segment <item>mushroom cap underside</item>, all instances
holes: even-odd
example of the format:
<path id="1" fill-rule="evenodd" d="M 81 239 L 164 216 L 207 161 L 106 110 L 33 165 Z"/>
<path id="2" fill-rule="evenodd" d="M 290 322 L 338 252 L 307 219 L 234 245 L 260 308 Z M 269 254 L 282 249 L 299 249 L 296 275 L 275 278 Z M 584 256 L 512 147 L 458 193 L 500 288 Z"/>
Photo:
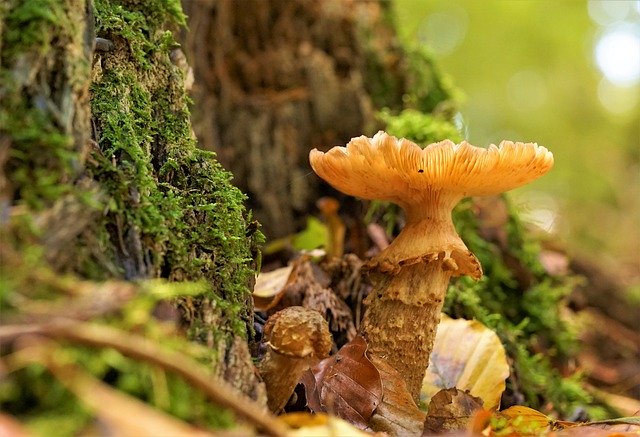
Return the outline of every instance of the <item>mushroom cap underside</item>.
<path id="1" fill-rule="evenodd" d="M 317 174 L 335 188 L 347 194 L 366 199 L 388 200 L 406 206 L 425 201 L 421 193 L 427 191 L 443 191 L 463 197 L 499 194 L 529 183 L 546 173 L 553 165 L 553 155 L 546 148 L 533 143 L 502 141 L 499 146 L 492 145 L 485 149 L 463 142 L 459 144 L 446 140 L 422 148 L 409 140 L 396 138 L 380 131 L 372 139 L 365 136 L 354 138 L 344 147 L 334 147 L 325 153 L 315 149 L 310 152 L 310 164 Z"/>

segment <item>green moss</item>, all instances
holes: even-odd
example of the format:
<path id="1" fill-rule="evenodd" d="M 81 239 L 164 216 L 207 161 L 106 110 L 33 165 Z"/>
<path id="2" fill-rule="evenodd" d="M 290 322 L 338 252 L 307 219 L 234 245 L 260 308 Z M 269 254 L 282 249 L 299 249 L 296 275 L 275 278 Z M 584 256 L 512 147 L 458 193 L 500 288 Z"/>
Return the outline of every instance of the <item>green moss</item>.
<path id="1" fill-rule="evenodd" d="M 385 130 L 391 135 L 401 138 L 410 138 L 418 144 L 424 146 L 447 139 L 457 143 L 461 141 L 461 135 L 457 128 L 449 120 L 413 109 L 405 109 L 396 115 L 392 114 L 390 110 L 386 109 L 379 113 L 379 118 L 384 122 L 386 126 Z"/>
<path id="2" fill-rule="evenodd" d="M 56 0 L 24 0 L 16 2 L 16 6 L 9 10 L 6 16 L 5 26 L 3 54 L 10 62 L 17 56 L 23 56 L 27 54 L 34 54 L 42 56 L 48 52 L 54 42 L 53 37 L 59 35 L 60 26 L 65 27 L 67 32 L 72 24 L 65 20 L 65 8 L 69 3 Z"/>
<path id="3" fill-rule="evenodd" d="M 572 279 L 549 277 L 539 263 L 539 247 L 528 236 L 525 228 L 514 210 L 509 207 L 508 223 L 506 228 L 509 253 L 519 261 L 519 268 L 531 275 L 531 284 L 524 290 L 515 275 L 514 267 L 505 263 L 504 250 L 479 236 L 479 225 L 470 200 L 465 200 L 454 210 L 454 222 L 463 240 L 483 265 L 484 275 L 481 281 L 475 282 L 468 278 L 460 278 L 452 283 L 443 310 L 451 316 L 478 320 L 495 331 L 501 339 L 513 363 L 514 378 L 509 381 L 512 390 L 523 393 L 529 406 L 538 409 L 550 403 L 555 411 L 565 417 L 579 407 L 588 407 L 593 399 L 580 384 L 579 374 L 565 379 L 555 365 L 565 362 L 576 352 L 577 338 L 563 318 L 561 312 L 563 300 L 571 289 Z M 545 349 L 544 356 L 535 351 Z M 599 414 L 594 408 L 592 413 Z"/>
<path id="4" fill-rule="evenodd" d="M 3 20 L 0 71 L 0 137 L 11 139 L 6 169 L 11 185 L 11 218 L 0 230 L 12 253 L 12 274 L 0 276 L 0 302 L 4 314 L 18 317 L 24 300 L 38 304 L 62 303 L 84 290 L 78 280 L 165 278 L 169 282 L 142 282 L 137 297 L 118 313 L 92 322 L 105 323 L 128 332 L 135 332 L 215 369 L 222 357 L 215 356 L 218 349 L 187 341 L 178 333 L 167 334 L 167 327 L 150 315 L 160 299 L 182 299 L 198 308 L 188 334 L 193 338 L 213 342 L 214 346 L 237 337 L 246 338 L 251 315 L 249 284 L 254 274 L 253 258 L 262 237 L 243 204 L 245 196 L 231 184 L 231 175 L 219 166 L 213 153 L 198 149 L 191 128 L 182 71 L 170 62 L 170 52 L 178 46 L 171 31 L 185 23 L 179 0 L 95 0 L 94 7 L 97 36 L 113 41 L 112 51 L 95 53 L 92 72 L 83 33 L 76 15 L 84 18 L 84 0 L 19 0 L 0 7 Z M 204 401 L 204 396 L 182 380 L 108 350 L 85 348 L 69 344 L 55 349 L 100 380 L 187 421 L 209 427 L 229 426 L 233 420 L 226 412 Z M 80 431 L 92 417 L 75 397 L 41 367 L 31 365 L 4 378 L 0 390 L 0 407 L 42 434 L 73 435 Z M 82 94 L 91 74 L 91 106 L 95 144 L 89 146 L 60 115 L 43 85 L 57 73 L 55 84 L 74 98 Z M 51 266 L 49 249 L 45 241 L 52 231 L 41 218 L 54 211 L 63 211 L 68 200 L 97 212 L 90 223 L 64 241 L 68 259 Z M 75 219 L 71 216 L 54 224 L 63 229 Z M 31 70 L 32 65 L 44 66 L 42 70 Z M 215 320 L 201 318 L 204 311 Z"/>
<path id="5" fill-rule="evenodd" d="M 186 20 L 179 1 L 173 0 L 157 0 L 141 2 L 122 2 L 103 0 L 95 0 L 96 27 L 99 33 L 121 37 L 129 43 L 129 47 L 134 58 L 140 66 L 146 69 L 152 68 L 153 62 L 152 58 L 158 49 L 162 49 L 168 42 L 175 45 L 175 42 L 171 33 L 166 31 L 167 26 L 178 26 L 185 25 Z"/>
<path id="6" fill-rule="evenodd" d="M 101 164 L 91 169 L 96 179 L 105 187 L 111 199 L 108 223 L 120 221 L 132 224 L 140 234 L 142 240 L 154 242 L 148 256 L 153 270 L 170 279 L 209 279 L 217 293 L 210 298 L 216 300 L 234 332 L 245 335 L 245 322 L 250 319 L 247 284 L 254 272 L 251 267 L 252 249 L 260 238 L 259 233 L 247 238 L 247 223 L 243 204 L 245 196 L 231 185 L 231 175 L 222 169 L 212 153 L 197 149 L 191 130 L 181 72 L 169 60 L 169 50 L 177 45 L 170 34 L 162 26 L 184 23 L 178 2 L 157 1 L 151 4 L 96 1 L 97 34 L 114 42 L 116 49 L 125 42 L 130 49 L 129 56 L 106 56 L 108 61 L 99 79 L 92 84 L 92 107 L 99 124 L 99 142 L 101 153 L 95 160 Z"/>
<path id="7" fill-rule="evenodd" d="M 78 167 L 78 161 L 72 136 L 64 128 L 61 116 L 62 109 L 56 107 L 56 96 L 46 94 L 40 87 L 39 80 L 47 80 L 45 66 L 55 64 L 70 76 L 88 74 L 88 64 L 81 56 L 67 55 L 65 44 L 71 44 L 78 36 L 74 24 L 65 19 L 66 8 L 77 8 L 83 3 L 72 0 L 24 0 L 16 2 L 13 8 L 3 7 L 4 23 L 1 27 L 0 78 L 0 135 L 12 138 L 5 172 L 14 192 L 13 197 L 16 201 L 36 210 L 41 210 L 63 195 L 78 192 L 68 181 Z M 68 57 L 68 65 L 62 65 L 54 59 L 56 55 Z M 38 149 L 42 153 L 32 153 Z M 56 91 L 48 90 L 52 94 Z"/>

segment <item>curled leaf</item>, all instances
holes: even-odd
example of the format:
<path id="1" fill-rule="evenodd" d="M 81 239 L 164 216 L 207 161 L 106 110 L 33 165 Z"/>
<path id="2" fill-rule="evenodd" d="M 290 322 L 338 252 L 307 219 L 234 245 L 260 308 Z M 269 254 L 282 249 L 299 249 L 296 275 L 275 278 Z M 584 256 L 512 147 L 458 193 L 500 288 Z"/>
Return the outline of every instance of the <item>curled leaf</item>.
<path id="1" fill-rule="evenodd" d="M 253 293 L 252 293 L 255 309 L 263 311 L 267 310 L 276 304 L 284 291 L 293 270 L 294 264 L 268 272 L 262 272 L 257 276 Z"/>
<path id="2" fill-rule="evenodd" d="M 496 409 L 505 388 L 505 380 L 509 374 L 509 366 L 506 359 L 506 353 L 497 335 L 479 322 L 460 319 L 451 319 L 444 315 L 439 326 L 429 364 L 423 383 L 421 394 L 421 401 L 428 402 L 439 390 L 455 387 L 483 399 L 485 409 Z"/>
<path id="3" fill-rule="evenodd" d="M 370 356 L 372 362 L 379 371 L 383 388 L 383 393 L 382 400 L 372 417 L 369 423 L 371 428 L 376 431 L 383 431 L 391 435 L 419 435 L 422 431 L 425 415 L 416 405 L 408 389 L 404 380 L 398 371 L 383 359 L 374 355 Z"/>
<path id="4" fill-rule="evenodd" d="M 367 428 L 369 421 L 382 398 L 382 384 L 379 372 L 365 354 L 367 345 L 363 337 L 357 336 L 343 347 L 334 355 L 322 361 L 303 376 L 302 383 L 304 384 L 309 408 L 315 412 L 328 412 L 346 420 L 361 429 Z"/>
<path id="5" fill-rule="evenodd" d="M 441 390 L 433 396 L 429 405 L 428 412 L 423 432 L 440 433 L 467 429 L 471 424 L 475 412 L 482 408 L 482 400 L 458 389 L 454 388 Z"/>

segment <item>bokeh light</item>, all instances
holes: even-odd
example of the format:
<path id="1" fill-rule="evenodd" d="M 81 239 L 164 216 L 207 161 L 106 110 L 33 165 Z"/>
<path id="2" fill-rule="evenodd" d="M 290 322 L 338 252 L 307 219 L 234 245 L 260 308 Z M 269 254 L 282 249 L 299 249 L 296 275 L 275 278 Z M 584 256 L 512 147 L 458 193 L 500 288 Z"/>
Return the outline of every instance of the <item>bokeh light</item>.
<path id="1" fill-rule="evenodd" d="M 605 77 L 611 82 L 616 85 L 626 87 L 637 85 L 640 81 L 640 31 L 637 26 L 626 23 L 616 26 L 606 31 L 596 44 L 594 52 L 596 61 L 599 68 Z"/>

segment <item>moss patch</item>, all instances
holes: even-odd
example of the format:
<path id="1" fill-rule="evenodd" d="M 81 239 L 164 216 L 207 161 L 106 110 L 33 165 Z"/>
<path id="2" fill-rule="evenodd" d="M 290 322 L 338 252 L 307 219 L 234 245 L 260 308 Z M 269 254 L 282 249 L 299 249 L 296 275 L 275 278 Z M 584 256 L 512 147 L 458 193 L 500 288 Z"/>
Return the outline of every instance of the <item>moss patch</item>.
<path id="1" fill-rule="evenodd" d="M 170 53 L 178 46 L 167 28 L 185 23 L 178 1 L 133 2 L 114 2 L 101 0 L 95 2 L 97 36 L 113 41 L 113 51 L 96 55 L 91 95 L 92 108 L 97 127 L 99 151 L 94 154 L 95 164 L 88 169 L 110 195 L 104 231 L 112 242 L 124 277 L 134 278 L 141 275 L 163 277 L 173 280 L 194 280 L 204 278 L 211 281 L 216 292 L 211 298 L 217 301 L 226 321 L 223 325 L 242 335 L 250 315 L 248 284 L 253 274 L 251 266 L 252 250 L 259 239 L 259 233 L 247 237 L 247 221 L 243 203 L 245 196 L 231 185 L 231 175 L 222 169 L 212 153 L 197 149 L 191 130 L 182 73 L 170 60 Z M 124 238 L 136 238 L 143 247 L 136 257 L 123 253 L 116 242 Z M 116 223 L 126 223 L 129 228 L 113 229 Z"/>
<path id="2" fill-rule="evenodd" d="M 252 317 L 249 285 L 254 275 L 253 258 L 262 237 L 244 207 L 245 196 L 231 184 L 231 175 L 216 162 L 214 154 L 198 149 L 191 130 L 182 70 L 171 63 L 171 53 L 178 48 L 171 31 L 185 23 L 178 0 L 97 0 L 89 5 L 83 0 L 18 0 L 0 5 L 0 145 L 1 231 L 5 267 L 0 278 L 0 303 L 4 317 L 21 324 L 44 309 L 73 310 L 79 298 L 105 280 L 121 279 L 137 282 L 136 295 L 125 308 L 92 320 L 142 335 L 167 348 L 180 351 L 214 369 L 224 366 L 225 345 L 235 338 L 246 339 Z M 204 396 L 185 382 L 109 350 L 61 344 L 55 350 L 62 358 L 82 365 L 95 378 L 188 421 L 212 427 L 232 425 L 232 417 L 204 400 Z M 87 424 L 92 415 L 42 367 L 30 365 L 0 381 L 0 409 L 17 416 L 42 434 L 76 434 Z M 174 322 L 172 329 L 152 315 L 154 308 L 167 300 L 179 299 L 187 317 L 187 334 L 205 344 L 188 343 Z M 95 36 L 111 41 L 91 58 Z M 157 294 L 168 283 L 168 293 Z M 159 277 L 165 282 L 146 282 Z"/>

